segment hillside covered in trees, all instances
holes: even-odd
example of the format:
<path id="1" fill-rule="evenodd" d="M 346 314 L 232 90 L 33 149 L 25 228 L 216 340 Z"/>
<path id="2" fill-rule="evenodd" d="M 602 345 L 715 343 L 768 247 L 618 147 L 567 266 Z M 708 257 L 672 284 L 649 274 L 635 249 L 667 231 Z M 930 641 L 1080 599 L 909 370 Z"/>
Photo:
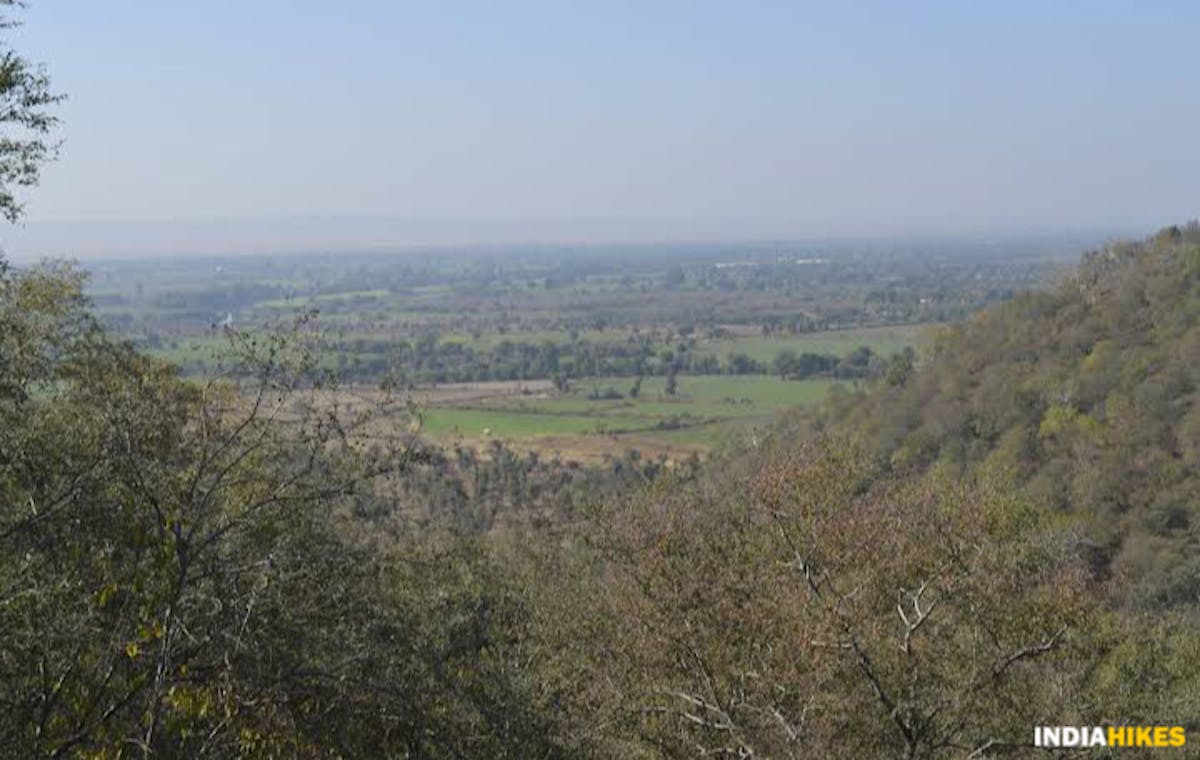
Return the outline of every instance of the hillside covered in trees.
<path id="1" fill-rule="evenodd" d="M 868 393 L 844 397 L 829 417 L 830 429 L 855 433 L 886 468 L 897 473 L 942 471 L 955 477 L 984 473 L 1000 478 L 1062 524 L 1075 524 L 1090 538 L 1090 562 L 1122 604 L 1151 609 L 1195 607 L 1200 601 L 1200 553 L 1196 552 L 1200 510 L 1200 225 L 1168 228 L 1146 241 L 1116 244 L 1085 256 L 1077 272 L 1054 288 L 1025 294 L 940 331 L 919 371 L 894 373 L 891 382 Z"/>
<path id="2" fill-rule="evenodd" d="M 567 467 L 494 449 L 489 456 L 432 449 L 410 435 L 383 434 L 405 410 L 384 397 L 346 406 L 304 333 L 238 336 L 227 373 L 198 382 L 110 336 L 91 315 L 79 274 L 63 266 L 3 270 L 0 282 L 0 543 L 0 744 L 33 756 L 293 757 L 954 757 L 1027 756 L 1032 725 L 1196 725 L 1200 639 L 1195 632 L 1196 390 L 1200 229 L 1193 225 L 1087 255 L 1078 273 L 1048 291 L 1025 294 L 944 330 L 924 356 L 898 355 L 872 388 L 836 397 L 822 417 L 793 416 L 687 468 L 633 459 L 598 468 Z"/>

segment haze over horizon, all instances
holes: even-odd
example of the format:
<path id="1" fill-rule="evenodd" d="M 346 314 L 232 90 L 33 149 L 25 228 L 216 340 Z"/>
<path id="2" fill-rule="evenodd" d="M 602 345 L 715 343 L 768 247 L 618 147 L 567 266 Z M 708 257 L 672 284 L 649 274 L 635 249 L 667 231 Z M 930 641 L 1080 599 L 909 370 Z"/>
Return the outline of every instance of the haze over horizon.
<path id="1" fill-rule="evenodd" d="M 491 243 L 620 242 L 1023 233 L 1029 231 L 1136 232 L 1197 216 L 1200 168 L 1191 127 L 1200 112 L 1200 58 L 1191 39 L 1200 8 L 1188 3 L 1093 3 L 1084 14 L 1066 6 L 1011 2 L 995 8 L 930 2 L 919 7 L 708 3 L 611 4 L 570 8 L 550 3 L 401 5 L 369 0 L 346 5 L 278 0 L 190 5 L 62 0 L 32 4 L 15 41 L 33 60 L 46 61 L 56 89 L 70 96 L 62 107 L 64 151 L 29 198 L 27 224 L 0 234 L 4 249 L 14 256 L 217 253 Z"/>
<path id="2" fill-rule="evenodd" d="M 946 244 L 956 241 L 978 245 L 985 242 L 1038 246 L 1046 253 L 1072 258 L 1081 250 L 1115 239 L 1130 239 L 1143 235 L 1153 227 L 1032 228 L 1024 229 L 924 230 L 916 229 L 874 234 L 851 233 L 803 234 L 779 220 L 504 220 L 417 220 L 389 217 L 295 217 L 248 219 L 235 218 L 42 222 L 0 230 L 0 252 L 14 261 L 27 262 L 43 258 L 77 258 L 81 260 L 329 254 L 383 254 L 415 251 L 508 249 L 513 247 L 566 248 L 702 245 L 726 245 L 758 248 L 772 244 L 794 250 L 837 250 L 879 245 Z"/>

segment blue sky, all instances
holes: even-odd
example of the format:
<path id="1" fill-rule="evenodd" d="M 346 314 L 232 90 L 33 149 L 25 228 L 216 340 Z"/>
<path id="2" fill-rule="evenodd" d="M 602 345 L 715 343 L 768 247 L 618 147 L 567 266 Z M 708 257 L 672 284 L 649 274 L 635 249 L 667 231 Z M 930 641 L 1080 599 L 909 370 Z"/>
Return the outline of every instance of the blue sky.
<path id="1" fill-rule="evenodd" d="M 66 221 L 87 220 L 113 230 L 130 221 L 256 220 L 261 229 L 298 219 L 368 217 L 418 220 L 433 238 L 539 235 L 702 237 L 940 234 L 1090 227 L 1135 228 L 1191 218 L 1200 202 L 1200 152 L 1194 139 L 1200 110 L 1200 4 L 1135 2 L 870 3 L 734 2 L 438 2 L 219 0 L 201 3 L 106 0 L 34 0 L 13 43 L 46 65 L 65 94 L 62 156 L 30 198 L 27 237 Z"/>

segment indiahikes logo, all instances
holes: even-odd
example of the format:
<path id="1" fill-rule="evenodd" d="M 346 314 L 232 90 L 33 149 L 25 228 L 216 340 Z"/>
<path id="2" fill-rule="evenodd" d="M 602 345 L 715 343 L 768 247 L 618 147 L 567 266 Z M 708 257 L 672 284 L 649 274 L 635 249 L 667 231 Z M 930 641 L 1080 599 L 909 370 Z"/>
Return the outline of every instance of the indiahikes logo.
<path id="1" fill-rule="evenodd" d="M 1039 726 L 1034 729 L 1034 743 L 1036 747 L 1051 748 L 1078 748 L 1101 747 L 1124 748 L 1184 747 L 1186 740 L 1184 728 L 1179 726 L 1111 726 L 1107 727 L 1065 726 Z"/>

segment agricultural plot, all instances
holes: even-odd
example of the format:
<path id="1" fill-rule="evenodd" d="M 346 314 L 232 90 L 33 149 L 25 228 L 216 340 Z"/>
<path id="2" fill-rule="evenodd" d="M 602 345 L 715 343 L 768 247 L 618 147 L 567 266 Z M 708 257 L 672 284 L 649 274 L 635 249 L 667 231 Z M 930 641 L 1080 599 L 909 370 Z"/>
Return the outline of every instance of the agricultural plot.
<path id="1" fill-rule="evenodd" d="M 103 320 L 142 350 L 178 365 L 187 377 L 203 377 L 223 370 L 221 356 L 230 349 L 226 326 L 239 333 L 287 331 L 294 317 L 313 309 L 320 315 L 303 328 L 319 353 L 318 366 L 358 393 L 381 386 L 409 389 L 420 408 L 422 434 L 434 441 L 485 447 L 490 441 L 586 461 L 635 449 L 646 455 L 702 453 L 735 430 L 761 424 L 782 409 L 819 403 L 836 383 L 866 382 L 878 375 L 894 353 L 920 343 L 926 330 L 1043 277 L 1053 263 L 1015 263 L 1005 256 L 853 249 L 785 255 L 774 244 L 650 249 L 459 251 L 218 259 L 161 263 L 109 262 L 94 266 L 89 291 Z"/>
<path id="2" fill-rule="evenodd" d="M 674 396 L 666 392 L 666 378 L 645 377 L 636 397 L 630 396 L 634 378 L 597 378 L 578 381 L 564 394 L 540 384 L 489 383 L 417 392 L 424 434 L 439 442 L 481 446 L 492 440 L 502 440 L 508 445 L 566 459 L 594 460 L 635 448 L 648 455 L 678 456 L 703 453 L 733 430 L 765 421 L 780 409 L 819 403 L 835 383 L 829 380 L 785 381 L 772 376 L 680 376 Z"/>

